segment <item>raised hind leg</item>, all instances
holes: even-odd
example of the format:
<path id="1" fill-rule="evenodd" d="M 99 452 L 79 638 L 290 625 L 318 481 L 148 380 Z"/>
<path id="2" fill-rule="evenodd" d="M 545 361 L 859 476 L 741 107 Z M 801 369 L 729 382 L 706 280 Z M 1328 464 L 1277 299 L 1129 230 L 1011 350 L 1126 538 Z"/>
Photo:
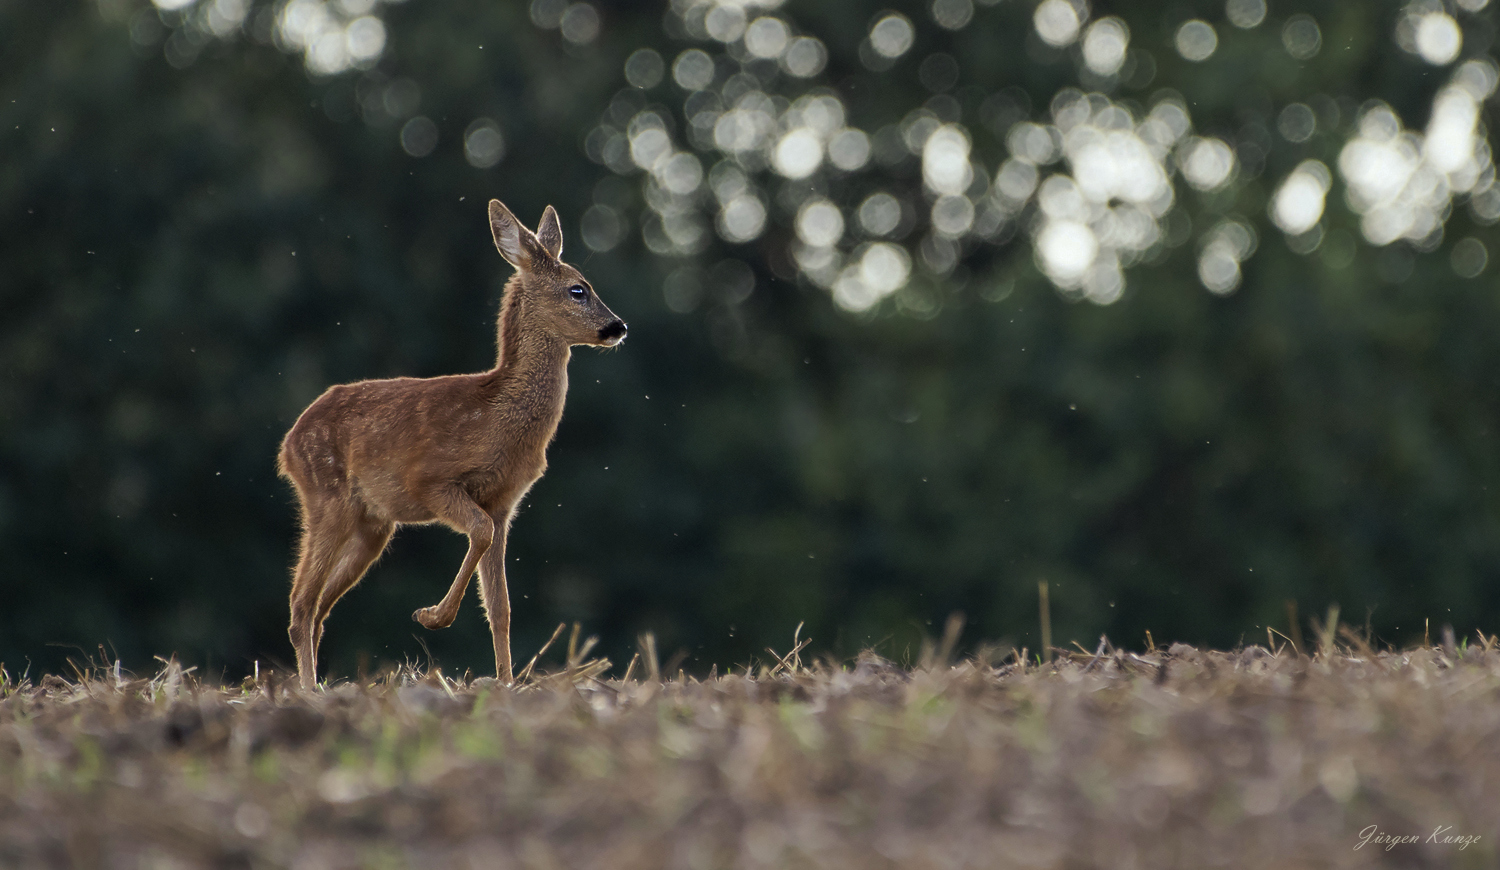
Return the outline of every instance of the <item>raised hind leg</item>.
<path id="1" fill-rule="evenodd" d="M 456 617 L 464 594 L 480 560 L 491 548 L 495 535 L 495 524 L 489 515 L 460 487 L 452 486 L 440 495 L 432 509 L 444 523 L 468 536 L 469 548 L 459 571 L 445 596 L 437 605 L 421 608 L 413 613 L 413 619 L 430 630 L 449 627 Z"/>

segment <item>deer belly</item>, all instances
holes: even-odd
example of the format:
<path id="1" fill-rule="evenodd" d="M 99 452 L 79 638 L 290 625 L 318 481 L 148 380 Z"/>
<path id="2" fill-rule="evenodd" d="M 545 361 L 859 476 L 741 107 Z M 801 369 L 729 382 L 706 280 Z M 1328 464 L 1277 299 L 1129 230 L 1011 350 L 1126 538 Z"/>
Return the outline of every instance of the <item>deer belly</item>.
<path id="1" fill-rule="evenodd" d="M 377 475 L 361 475 L 354 480 L 356 493 L 370 513 L 383 519 L 402 524 L 419 524 L 432 522 L 438 519 L 433 510 L 425 504 L 407 487 L 398 480 Z"/>

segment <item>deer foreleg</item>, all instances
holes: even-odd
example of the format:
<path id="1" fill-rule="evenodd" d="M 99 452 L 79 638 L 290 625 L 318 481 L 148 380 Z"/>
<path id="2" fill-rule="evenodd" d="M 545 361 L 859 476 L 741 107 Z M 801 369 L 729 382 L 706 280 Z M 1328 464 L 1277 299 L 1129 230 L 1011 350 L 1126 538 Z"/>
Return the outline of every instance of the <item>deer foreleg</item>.
<path id="1" fill-rule="evenodd" d="M 413 619 L 428 629 L 446 628 L 453 623 L 468 585 L 482 558 L 492 545 L 495 531 L 493 520 L 462 490 L 455 488 L 450 493 L 439 516 L 451 526 L 467 534 L 469 541 L 468 551 L 460 569 L 444 598 L 436 605 L 419 609 L 413 613 Z"/>
<path id="2" fill-rule="evenodd" d="M 509 684 L 513 679 L 509 641 L 510 629 L 510 608 L 504 566 L 504 553 L 509 524 L 508 518 L 500 524 L 500 538 L 480 562 L 481 597 L 491 631 L 496 661 L 496 675 L 499 680 Z"/>

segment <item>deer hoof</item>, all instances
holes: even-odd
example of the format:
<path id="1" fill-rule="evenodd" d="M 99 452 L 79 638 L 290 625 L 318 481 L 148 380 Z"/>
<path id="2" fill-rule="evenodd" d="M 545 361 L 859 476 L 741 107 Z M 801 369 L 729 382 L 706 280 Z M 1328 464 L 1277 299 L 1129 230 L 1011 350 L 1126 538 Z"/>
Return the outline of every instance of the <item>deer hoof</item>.
<path id="1" fill-rule="evenodd" d="M 445 621 L 439 616 L 436 606 L 419 608 L 413 613 L 412 618 L 424 627 L 430 629 L 440 629 L 448 627 L 452 620 Z"/>

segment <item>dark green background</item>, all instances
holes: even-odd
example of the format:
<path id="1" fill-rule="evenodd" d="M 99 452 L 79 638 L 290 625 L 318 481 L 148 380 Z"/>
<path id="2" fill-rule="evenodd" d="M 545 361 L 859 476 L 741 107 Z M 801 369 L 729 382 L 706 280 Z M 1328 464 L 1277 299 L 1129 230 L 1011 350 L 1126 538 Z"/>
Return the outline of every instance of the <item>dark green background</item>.
<path id="1" fill-rule="evenodd" d="M 1293 254 L 1264 216 L 1268 191 L 1306 156 L 1334 165 L 1354 118 L 1297 146 L 1275 137 L 1264 171 L 1191 208 L 1250 216 L 1262 238 L 1236 294 L 1215 298 L 1197 282 L 1192 244 L 1129 272 L 1126 298 L 1109 308 L 1063 301 L 1034 265 L 1026 239 L 977 249 L 949 280 L 915 272 L 913 292 L 860 317 L 837 310 L 823 290 L 776 275 L 790 229 L 783 215 L 757 244 L 713 247 L 702 261 L 739 256 L 757 271 L 756 290 L 742 305 L 712 299 L 687 316 L 666 309 L 660 283 L 676 264 L 650 255 L 636 231 L 610 253 L 588 255 L 577 224 L 609 170 L 586 159 L 581 142 L 622 87 L 624 57 L 642 45 L 676 56 L 659 4 L 600 3 L 605 32 L 585 49 L 531 25 L 524 2 L 414 0 L 382 9 L 392 37 L 375 73 L 310 78 L 300 60 L 248 35 L 206 42 L 191 66 L 170 66 L 161 45 L 178 20 L 131 1 L 0 0 L 0 659 L 11 672 L 53 670 L 104 643 L 136 669 L 169 654 L 231 674 L 291 657 L 284 630 L 296 517 L 290 488 L 273 474 L 277 444 L 300 410 L 330 384 L 365 378 L 475 371 L 493 364 L 497 296 L 509 271 L 490 244 L 483 203 L 498 196 L 530 222 L 551 202 L 562 214 L 570 254 L 632 330 L 621 351 L 576 353 L 566 414 L 542 478 L 513 526 L 509 569 L 522 662 L 560 620 L 578 620 L 621 663 L 645 630 L 699 671 L 788 647 L 799 621 L 819 652 L 907 654 L 954 609 L 968 614 L 964 645 L 1003 638 L 1037 647 L 1036 581 L 1050 580 L 1056 638 L 1118 641 L 1263 642 L 1267 623 L 1285 629 L 1284 600 L 1316 613 L 1333 602 L 1393 643 L 1420 638 L 1424 619 L 1493 630 L 1500 621 L 1500 341 L 1495 269 L 1465 281 L 1448 266 L 1451 240 L 1472 234 L 1500 253 L 1500 234 L 1456 208 L 1436 253 L 1358 246 L 1355 259 Z M 1232 30 L 1219 3 L 1097 4 L 1093 15 L 1121 14 L 1159 66 L 1154 82 L 1114 93 L 1141 105 L 1162 86 L 1182 92 L 1200 130 L 1229 138 L 1289 102 L 1324 93 L 1351 107 L 1378 96 L 1418 131 L 1447 72 L 1403 53 L 1391 37 L 1397 3 L 1277 3 L 1260 29 Z M 954 53 L 967 122 L 983 96 L 1008 86 L 1027 90 L 1039 120 L 1056 89 L 1079 81 L 1074 53 L 1037 51 L 1026 4 L 1005 0 L 956 34 L 937 29 L 922 5 L 897 3 L 918 26 L 917 47 L 886 73 L 865 71 L 855 51 L 880 4 L 791 2 L 784 12 L 830 46 L 830 67 L 813 83 L 782 80 L 785 94 L 831 84 L 866 131 L 895 120 L 928 96 L 914 70 L 928 51 Z M 449 671 L 489 672 L 488 635 L 473 592 L 453 629 L 426 633 L 408 615 L 441 597 L 465 544 L 444 528 L 409 528 L 331 618 L 323 654 L 335 674 L 430 653 Z M 441 136 L 431 157 L 409 158 L 394 126 L 370 127 L 349 107 L 371 76 L 410 76 Z M 1174 27 L 1195 14 L 1217 23 L 1222 47 L 1210 62 L 1190 67 L 1169 49 Z M 508 154 L 494 169 L 471 168 L 457 143 L 477 115 L 501 122 Z M 1280 22 L 1300 10 L 1323 25 L 1324 51 L 1304 64 L 1279 48 Z M 1463 15 L 1466 58 L 1489 51 L 1497 15 Z M 1359 235 L 1336 181 L 1324 220 L 1328 231 Z M 974 121 L 976 157 L 992 170 L 1005 155 L 1003 141 Z M 681 113 L 681 94 L 669 81 L 644 96 Z M 920 183 L 917 160 L 890 170 L 894 186 Z"/>

